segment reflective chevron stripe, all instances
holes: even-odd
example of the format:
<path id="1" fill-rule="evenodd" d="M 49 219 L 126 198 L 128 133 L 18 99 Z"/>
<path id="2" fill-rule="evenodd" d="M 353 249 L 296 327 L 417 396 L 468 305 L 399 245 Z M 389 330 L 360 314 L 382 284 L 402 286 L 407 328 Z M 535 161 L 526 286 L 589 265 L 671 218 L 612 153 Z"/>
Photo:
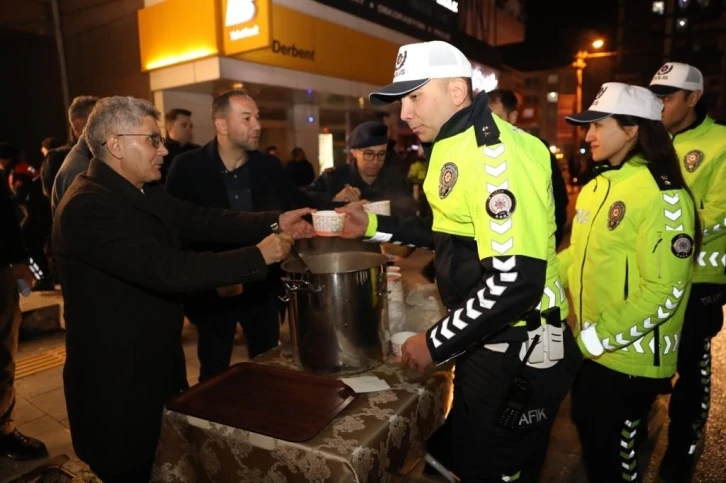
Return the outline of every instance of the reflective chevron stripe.
<path id="1" fill-rule="evenodd" d="M 486 287 L 478 291 L 475 296 L 467 300 L 465 304 L 465 309 L 458 309 L 442 320 L 439 325 L 432 328 L 429 337 L 435 349 L 439 348 L 446 341 L 454 339 L 460 332 L 468 327 L 470 322 L 482 316 L 484 312 L 493 308 L 501 295 L 505 292 L 509 284 L 516 282 L 518 273 L 514 270 L 516 266 L 516 256 L 502 258 L 496 257 L 492 258 L 492 266 L 501 273 L 489 277 L 486 281 Z"/>
<path id="2" fill-rule="evenodd" d="M 675 302 L 670 297 L 666 297 L 663 305 L 658 305 L 655 316 L 648 317 L 639 324 L 632 327 L 611 337 L 604 338 L 601 342 L 604 348 L 611 351 L 618 349 L 626 351 L 628 345 L 635 344 L 634 350 L 638 353 L 645 353 L 641 345 L 644 335 L 661 323 L 668 319 L 677 308 L 680 303 L 685 290 L 674 286 L 671 292 Z M 664 336 L 664 341 L 667 347 L 663 354 L 668 354 L 671 349 L 674 351 L 677 344 L 677 335 L 672 341 L 668 336 Z M 613 339 L 617 346 L 610 344 Z M 651 345 L 651 353 L 654 349 Z"/>
<path id="3" fill-rule="evenodd" d="M 637 433 L 641 420 L 634 421 L 626 420 L 621 430 L 620 447 L 620 451 L 621 465 L 623 469 L 622 477 L 626 481 L 636 481 L 638 476 L 637 469 L 637 456 L 636 445 Z"/>
<path id="4" fill-rule="evenodd" d="M 699 364 L 701 377 L 700 380 L 702 392 L 702 400 L 700 408 L 700 412 L 696 417 L 691 426 L 693 432 L 691 444 L 689 450 L 689 454 L 694 454 L 699 442 L 703 435 L 703 428 L 708 418 L 710 406 L 711 368 L 711 345 L 709 340 L 704 341 L 702 360 Z"/>

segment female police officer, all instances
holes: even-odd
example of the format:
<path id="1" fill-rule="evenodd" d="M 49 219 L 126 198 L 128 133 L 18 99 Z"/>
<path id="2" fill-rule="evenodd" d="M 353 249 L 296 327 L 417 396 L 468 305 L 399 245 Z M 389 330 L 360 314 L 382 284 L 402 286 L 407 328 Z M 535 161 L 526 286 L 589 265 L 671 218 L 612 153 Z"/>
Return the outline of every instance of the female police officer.
<path id="1" fill-rule="evenodd" d="M 590 482 L 638 481 L 637 452 L 638 432 L 647 430 L 647 415 L 657 395 L 667 390 L 676 367 L 677 347 L 690 287 L 695 232 L 694 205 L 678 166 L 678 162 L 667 132 L 661 120 L 661 102 L 647 89 L 618 83 L 605 83 L 589 110 L 566 118 L 572 124 L 589 124 L 586 140 L 590 144 L 596 175 L 579 194 L 570 247 L 559 255 L 561 279 L 569 284 L 577 320 L 578 344 L 586 358 L 572 391 L 573 417 L 581 439 Z"/>

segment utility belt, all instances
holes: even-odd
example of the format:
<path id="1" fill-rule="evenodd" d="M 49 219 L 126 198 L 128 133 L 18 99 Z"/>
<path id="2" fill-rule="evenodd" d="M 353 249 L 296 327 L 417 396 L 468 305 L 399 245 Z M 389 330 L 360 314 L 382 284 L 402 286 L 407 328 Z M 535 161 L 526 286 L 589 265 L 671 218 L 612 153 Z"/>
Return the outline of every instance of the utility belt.
<path id="1" fill-rule="evenodd" d="M 543 311 L 533 310 L 527 313 L 523 318 L 525 325 L 509 327 L 501 336 L 511 340 L 507 342 L 498 342 L 496 336 L 482 345 L 485 349 L 506 354 L 517 355 L 520 360 L 525 361 L 527 366 L 539 369 L 545 369 L 551 367 L 564 358 L 564 334 L 567 329 L 566 322 L 562 321 L 559 307 L 553 307 Z"/>

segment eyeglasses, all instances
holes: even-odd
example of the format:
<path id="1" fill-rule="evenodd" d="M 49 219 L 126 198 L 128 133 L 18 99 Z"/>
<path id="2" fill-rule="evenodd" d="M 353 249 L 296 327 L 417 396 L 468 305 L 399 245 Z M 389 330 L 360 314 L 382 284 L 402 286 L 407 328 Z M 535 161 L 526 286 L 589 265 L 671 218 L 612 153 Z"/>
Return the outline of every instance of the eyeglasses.
<path id="1" fill-rule="evenodd" d="M 148 137 L 154 147 L 157 148 L 165 142 L 165 138 L 159 133 L 154 133 L 150 134 L 117 134 L 111 135 L 116 137 L 133 136 L 143 136 Z M 103 146 L 107 144 L 107 141 L 104 141 L 101 145 Z"/>
<path id="2" fill-rule="evenodd" d="M 384 161 L 387 154 L 387 152 L 385 151 L 380 151 L 364 150 L 363 153 L 363 157 L 365 161 L 372 161 L 375 159 L 379 161 Z"/>

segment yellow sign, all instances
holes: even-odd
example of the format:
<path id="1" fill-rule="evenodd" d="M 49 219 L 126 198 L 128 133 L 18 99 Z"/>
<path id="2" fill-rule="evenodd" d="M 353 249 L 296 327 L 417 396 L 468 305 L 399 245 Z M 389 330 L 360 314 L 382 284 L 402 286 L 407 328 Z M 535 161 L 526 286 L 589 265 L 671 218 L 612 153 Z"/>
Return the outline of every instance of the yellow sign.
<path id="1" fill-rule="evenodd" d="M 146 71 L 219 54 L 217 36 L 218 0 L 175 0 L 162 2 L 150 7 L 139 10 L 138 15 L 140 54 L 142 70 Z"/>
<path id="2" fill-rule="evenodd" d="M 216 55 L 234 56 L 247 61 L 378 85 L 390 83 L 399 45 L 271 2 L 271 0 L 167 0 L 138 11 L 141 63 L 145 71 Z"/>
<path id="3" fill-rule="evenodd" d="M 270 14 L 271 0 L 222 0 L 223 12 L 223 49 L 226 56 L 270 46 L 271 39 Z"/>
<path id="4" fill-rule="evenodd" d="M 272 41 L 269 47 L 243 53 L 236 56 L 243 60 L 335 77 L 380 85 L 391 82 L 393 68 L 399 45 L 379 38 L 370 36 L 355 30 L 284 7 L 273 3 L 271 12 L 272 22 Z"/>

